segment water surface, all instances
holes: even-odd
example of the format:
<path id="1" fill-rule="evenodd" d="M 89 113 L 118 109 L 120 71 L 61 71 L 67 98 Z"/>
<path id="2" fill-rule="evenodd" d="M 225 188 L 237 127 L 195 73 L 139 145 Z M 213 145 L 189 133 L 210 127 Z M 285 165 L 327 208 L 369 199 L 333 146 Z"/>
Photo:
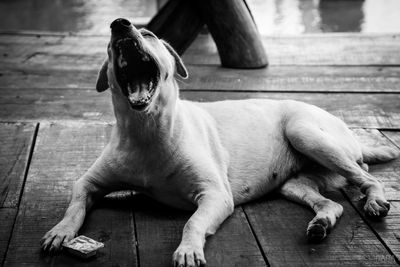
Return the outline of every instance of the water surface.
<path id="1" fill-rule="evenodd" d="M 384 33 L 400 32 L 400 0 L 270 0 L 247 0 L 254 16 L 260 32 L 265 35 L 280 35 L 310 33 L 339 32 Z M 51 31 L 64 31 L 91 34 L 107 34 L 109 31 L 108 24 L 117 17 L 126 17 L 139 24 L 144 24 L 157 12 L 160 1 L 152 0 L 0 0 L 0 30 L 28 30 Z"/>

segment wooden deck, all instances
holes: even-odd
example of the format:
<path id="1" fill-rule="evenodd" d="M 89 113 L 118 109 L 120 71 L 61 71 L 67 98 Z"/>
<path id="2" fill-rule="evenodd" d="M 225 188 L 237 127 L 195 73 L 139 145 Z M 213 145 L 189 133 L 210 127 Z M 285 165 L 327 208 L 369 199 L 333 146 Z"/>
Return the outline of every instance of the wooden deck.
<path id="1" fill-rule="evenodd" d="M 85 171 L 100 153 L 108 139 L 113 119 L 109 92 L 98 94 L 94 88 L 96 73 L 106 53 L 107 36 L 79 36 L 66 34 L 21 32 L 0 34 L 0 264 L 7 266 L 169 266 L 172 253 L 179 243 L 183 226 L 190 214 L 165 207 L 145 197 L 129 194 L 121 194 L 104 199 L 88 216 L 81 233 L 105 243 L 105 247 L 94 260 L 82 261 L 66 254 L 50 256 L 40 254 L 39 240 L 62 216 L 68 203 L 73 182 Z M 250 98 L 296 99 L 319 105 L 346 121 L 360 138 L 371 145 L 381 143 L 400 148 L 400 35 L 323 34 L 294 37 L 267 37 L 263 39 L 271 64 L 268 69 L 250 70 L 221 69 L 215 47 L 209 36 L 201 35 L 183 56 L 190 72 L 190 79 L 180 83 L 182 98 L 203 101 Z M 372 221 L 364 217 L 362 210 L 363 196 L 351 187 L 330 196 L 344 206 L 345 212 L 338 224 L 326 241 L 318 245 L 306 243 L 305 229 L 314 214 L 306 208 L 273 196 L 236 208 L 234 214 L 222 226 L 215 236 L 209 238 L 205 250 L 208 266 L 397 266 L 400 262 L 400 159 L 386 164 L 372 166 L 372 173 L 385 182 L 391 207 L 390 215 L 380 222 Z"/>

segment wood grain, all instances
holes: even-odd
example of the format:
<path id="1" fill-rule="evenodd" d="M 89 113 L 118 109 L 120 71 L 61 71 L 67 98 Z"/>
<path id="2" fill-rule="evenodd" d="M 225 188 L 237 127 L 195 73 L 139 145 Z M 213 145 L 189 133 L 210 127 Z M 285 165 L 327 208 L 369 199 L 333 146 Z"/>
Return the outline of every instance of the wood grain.
<path id="1" fill-rule="evenodd" d="M 252 70 L 236 70 L 223 68 L 213 65 L 188 65 L 189 75 L 189 79 L 184 81 L 181 86 L 181 90 L 193 90 L 240 91 L 275 91 L 324 92 L 400 92 L 400 68 L 396 67 L 370 66 L 366 67 L 353 66 L 288 66 L 272 65 L 267 68 Z"/>
<path id="2" fill-rule="evenodd" d="M 194 91 L 182 91 L 181 98 L 198 101 L 211 101 L 233 99 L 260 98 L 279 99 L 293 99 L 316 105 L 327 110 L 342 119 L 352 127 L 400 129 L 400 94 L 334 93 L 298 93 L 236 92 Z M 12 121 L 53 120 L 84 120 L 106 122 L 115 121 L 112 111 L 110 91 L 100 94 L 93 89 L 80 90 L 70 89 L 55 90 L 49 89 L 29 88 L 31 89 L 0 89 L 0 120 Z"/>
<path id="3" fill-rule="evenodd" d="M 319 244 L 312 244 L 307 242 L 306 237 L 306 232 L 307 224 L 314 216 L 312 211 L 299 205 L 280 198 L 264 199 L 245 205 L 244 209 L 266 255 L 271 266 L 378 266 L 396 266 L 395 262 L 381 262 L 375 257 L 379 254 L 389 258 L 391 256 L 374 234 L 358 215 L 351 205 L 340 194 L 328 196 L 332 199 L 344 206 L 344 214 L 325 241 Z"/>
<path id="4" fill-rule="evenodd" d="M 382 131 L 383 135 L 385 136 L 399 148 L 400 148 L 400 133 L 397 131 Z"/>
<path id="5" fill-rule="evenodd" d="M 368 223 L 370 226 L 394 255 L 377 257 L 382 264 L 387 263 L 400 263 L 400 249 L 399 232 L 400 228 L 398 224 L 400 217 L 399 193 L 400 187 L 400 159 L 396 159 L 396 160 L 382 164 L 372 165 L 370 167 L 370 173 L 384 183 L 385 187 L 386 196 L 391 205 L 391 209 L 387 217 L 381 220 L 377 221 L 372 220 L 364 215 L 363 208 L 365 201 L 364 195 L 356 188 L 352 187 L 348 188 L 344 191 L 348 198 L 352 201 L 353 205 Z M 358 129 L 354 131 L 359 139 L 365 144 L 372 146 L 385 145 L 396 148 L 394 144 L 386 138 L 382 133 L 377 130 L 370 130 Z M 388 135 L 393 134 L 387 131 Z M 399 136 L 398 132 L 394 135 Z"/>
<path id="6" fill-rule="evenodd" d="M 0 208 L 5 207 L 11 208 L 9 207 L 17 208 L 24 180 L 24 177 L 28 162 L 28 158 L 31 148 L 35 130 L 35 124 L 17 123 L 0 123 Z"/>
<path id="7" fill-rule="evenodd" d="M 400 201 L 400 196 L 399 192 L 400 188 L 400 158 L 392 161 L 381 164 L 371 165 L 369 170 L 371 174 L 380 180 L 385 184 L 385 189 L 387 200 L 392 201 Z M 364 144 L 374 147 L 383 145 L 392 147 L 396 149 L 400 150 L 400 147 L 396 148 L 394 144 L 385 137 L 382 133 L 375 129 L 353 129 L 358 139 Z"/>
<path id="8" fill-rule="evenodd" d="M 341 66 L 272 66 L 263 69 L 247 70 L 234 70 L 212 65 L 187 65 L 189 73 L 189 78 L 181 83 L 181 90 L 218 91 L 263 91 L 334 92 L 387 92 L 400 93 L 400 67 L 389 67 L 373 66 L 363 67 L 355 66 L 351 67 Z M 98 72 L 103 56 L 99 56 L 96 60 L 83 55 L 79 60 L 72 57 L 61 56 L 47 59 L 48 64 L 31 65 L 25 64 L 13 65 L 0 63 L 0 84 L 2 88 L 28 88 L 32 87 L 54 89 L 64 88 L 77 89 L 87 89 L 94 88 Z"/>
<path id="9" fill-rule="evenodd" d="M 17 208 L 0 208 L 0 260 L 0 264 L 2 264 L 5 258 L 10 236 L 11 236 L 12 230 L 17 212 Z"/>
<path id="10" fill-rule="evenodd" d="M 142 197 L 137 197 L 134 202 L 135 216 L 138 237 L 140 261 L 141 266 L 169 266 L 172 261 L 172 254 L 180 243 L 183 227 L 192 213 L 180 211 L 166 207 L 148 198 Z M 241 207 L 235 209 L 234 214 L 223 223 L 215 235 L 207 239 L 205 250 L 205 255 L 207 262 L 207 266 L 266 266 L 260 251 L 252 234 Z"/>
<path id="11" fill-rule="evenodd" d="M 400 35 L 396 34 L 375 35 L 333 34 L 320 35 L 316 34 L 306 34 L 299 36 L 262 37 L 262 41 L 268 55 L 270 65 L 317 65 L 321 66 L 332 65 L 341 66 L 345 65 L 350 66 L 371 65 L 398 66 L 400 61 L 399 44 Z M 45 64 L 48 57 L 53 56 L 71 58 L 79 61 L 75 67 L 79 67 L 80 58 L 78 55 L 100 60 L 106 56 L 106 47 L 109 36 L 48 36 L 37 37 L 33 35 L 27 36 L 11 35 L 2 33 L 0 37 L 0 54 L 2 61 L 10 63 Z M 217 52 L 217 48 L 210 35 L 203 34 L 198 36 L 191 46 L 187 49 L 183 57 L 184 61 L 188 64 L 208 64 L 219 65 L 220 61 Z"/>
<path id="12" fill-rule="evenodd" d="M 360 35 L 348 34 L 304 34 L 299 36 L 263 36 L 262 41 L 268 54 L 269 65 L 356 65 L 399 65 L 400 59 L 399 48 L 400 50 L 400 34 L 372 35 L 364 34 Z M 209 35 L 199 35 L 192 45 L 186 52 L 183 58 L 185 62 L 200 64 L 221 64 L 217 55 L 217 49 Z"/>
<path id="13" fill-rule="evenodd" d="M 41 124 L 25 188 L 8 251 L 5 266 L 19 266 L 23 265 L 36 266 L 48 265 L 81 266 L 82 261 L 65 254 L 51 256 L 40 254 L 39 239 L 62 218 L 69 201 L 73 182 L 83 174 L 100 154 L 109 136 L 110 127 L 102 125 L 90 125 L 77 122 L 65 124 Z M 85 263 L 90 266 L 110 265 L 123 265 L 136 266 L 136 255 L 134 247 L 134 233 L 132 225 L 132 214 L 129 208 L 119 205 L 111 207 L 103 203 L 87 216 L 85 225 L 80 233 L 105 242 L 105 246 L 96 258 Z"/>

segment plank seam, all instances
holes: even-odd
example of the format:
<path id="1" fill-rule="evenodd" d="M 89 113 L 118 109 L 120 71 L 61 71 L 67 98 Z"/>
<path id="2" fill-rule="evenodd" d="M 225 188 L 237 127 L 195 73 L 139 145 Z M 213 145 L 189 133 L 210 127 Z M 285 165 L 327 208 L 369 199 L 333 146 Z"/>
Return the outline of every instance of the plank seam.
<path id="1" fill-rule="evenodd" d="M 267 69 L 271 67 L 283 67 L 292 66 L 297 67 L 295 66 L 306 67 L 321 67 L 319 66 L 326 67 L 351 67 L 349 68 L 356 67 L 400 67 L 400 64 L 395 63 L 391 64 L 386 63 L 378 64 L 354 64 L 350 63 L 346 64 L 331 63 L 325 64 L 322 63 L 318 64 L 310 64 L 312 63 L 306 64 L 302 64 L 296 63 L 290 64 L 286 63 L 282 64 L 275 64 L 272 62 L 266 67 L 265 68 Z M 209 67 L 214 67 L 225 68 L 223 67 L 222 67 L 220 62 L 202 63 L 190 62 L 193 60 L 185 60 L 185 54 L 182 55 L 184 63 L 187 66 L 202 67 L 204 66 Z M 200 52 L 199 54 L 193 53 L 192 55 L 188 53 L 187 57 L 192 57 L 199 56 L 200 58 Z M 209 55 L 213 55 L 217 56 L 218 54 L 217 53 L 209 54 Z M 232 70 L 236 70 L 234 69 L 227 68 L 225 69 Z M 247 70 L 245 69 L 240 69 L 243 70 Z"/>
<path id="2" fill-rule="evenodd" d="M 320 94 L 322 93 L 341 94 L 345 93 L 358 94 L 400 94 L 399 90 L 384 89 L 382 90 L 353 90 L 314 90 L 310 91 L 302 90 L 252 90 L 240 89 L 236 90 L 228 89 L 194 89 L 196 88 L 189 89 L 184 88 L 179 91 L 186 92 L 210 92 L 233 93 L 293 93 L 300 93 L 305 94 L 303 93 L 312 94 L 316 93 Z M 69 88 L 58 88 L 59 90 L 64 89 L 71 89 Z M 73 89 L 79 90 L 77 87 Z M 51 89 L 53 88 L 48 88 Z"/>
<path id="3" fill-rule="evenodd" d="M 395 95 L 400 94 L 400 90 L 393 89 L 371 90 L 364 90 L 360 89 L 352 90 L 297 90 L 293 89 L 285 90 L 261 90 L 239 89 L 208 89 L 186 88 L 182 88 L 178 91 L 183 92 L 205 92 L 234 93 L 263 93 L 267 94 L 269 93 L 298 94 L 324 94 L 322 93 L 338 94 L 391 94 Z M 65 87 L 32 87 L 26 88 L 0 87 L 0 90 L 8 90 L 12 89 L 17 90 L 33 89 L 54 90 L 68 90 L 75 91 L 93 90 L 93 87 L 87 86 L 82 86 L 80 87 L 71 88 Z"/>
<path id="4" fill-rule="evenodd" d="M 262 247 L 260 240 L 259 240 L 253 227 L 245 210 L 243 206 L 239 207 L 241 208 L 245 216 L 247 222 L 250 228 L 252 234 L 255 240 L 260 251 L 265 262 L 268 267 L 272 267 L 271 266 L 265 253 Z"/>
<path id="5" fill-rule="evenodd" d="M 341 192 L 347 201 L 348 201 L 355 211 L 356 211 L 363 221 L 373 233 L 376 237 L 386 249 L 389 253 L 394 259 L 397 264 L 400 265 L 400 259 L 398 258 L 397 257 L 379 234 L 373 227 L 369 222 L 361 211 L 359 211 L 359 210 L 351 200 L 347 193 L 342 189 L 340 189 Z"/>
<path id="6" fill-rule="evenodd" d="M 37 123 L 32 137 L 31 144 L 29 151 L 27 162 L 25 168 L 22 186 L 21 187 L 17 205 L 16 210 L 16 212 L 13 223 L 10 233 L 11 233 L 9 237 L 5 252 L 4 257 L 2 264 L 3 267 L 6 261 L 9 248 L 13 235 L 15 226 L 19 211 L 20 205 L 26 182 L 33 155 L 34 150 L 38 133 L 39 129 L 39 123 Z"/>
<path id="7" fill-rule="evenodd" d="M 391 94 L 395 95 L 400 94 L 400 90 L 393 89 L 371 90 L 364 90 L 360 89 L 352 90 L 297 90 L 293 89 L 285 90 L 261 90 L 239 89 L 212 89 L 182 88 L 178 91 L 183 92 L 204 92 L 235 93 L 266 93 L 264 94 L 272 93 L 295 94 L 324 94 L 322 93 L 338 94 Z M 74 91 L 95 90 L 90 86 L 84 86 L 71 88 L 67 87 L 34 87 L 24 88 L 19 87 L 15 88 L 11 87 L 1 87 L 0 85 L 0 90 L 11 90 L 9 89 L 18 90 L 34 89 L 53 90 L 69 90 Z"/>
<path id="8" fill-rule="evenodd" d="M 385 134 L 384 130 L 378 129 L 381 134 L 386 138 L 395 146 L 400 149 L 400 144 L 398 144 L 391 138 Z M 390 132 L 392 129 L 389 129 Z"/>
<path id="9" fill-rule="evenodd" d="M 140 259 L 139 248 L 139 244 L 137 232 L 136 216 L 135 215 L 134 209 L 132 209 L 131 212 L 131 221 L 134 233 L 134 240 L 135 238 L 134 244 L 136 252 L 137 266 L 140 267 Z"/>

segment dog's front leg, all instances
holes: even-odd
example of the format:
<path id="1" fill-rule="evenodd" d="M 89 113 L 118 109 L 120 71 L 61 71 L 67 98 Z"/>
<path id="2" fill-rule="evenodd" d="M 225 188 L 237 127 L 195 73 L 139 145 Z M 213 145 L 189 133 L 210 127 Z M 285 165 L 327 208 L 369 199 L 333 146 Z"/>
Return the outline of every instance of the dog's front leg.
<path id="1" fill-rule="evenodd" d="M 202 266 L 206 263 L 203 250 L 205 239 L 208 235 L 214 234 L 222 222 L 233 213 L 234 206 L 232 197 L 228 193 L 215 191 L 213 192 L 205 192 L 200 194 L 195 201 L 198 207 L 194 214 L 193 214 L 184 227 L 183 232 L 182 240 L 179 246 L 173 256 L 173 266 Z"/>
<path id="2" fill-rule="evenodd" d="M 75 237 L 78 231 L 83 224 L 86 213 L 92 206 L 96 198 L 103 196 L 107 193 L 100 188 L 97 184 L 93 182 L 94 180 L 93 176 L 89 172 L 75 182 L 73 189 L 71 201 L 63 219 L 49 231 L 45 234 L 41 241 L 42 250 L 51 252 L 59 250 L 64 241 L 68 241 Z"/>

